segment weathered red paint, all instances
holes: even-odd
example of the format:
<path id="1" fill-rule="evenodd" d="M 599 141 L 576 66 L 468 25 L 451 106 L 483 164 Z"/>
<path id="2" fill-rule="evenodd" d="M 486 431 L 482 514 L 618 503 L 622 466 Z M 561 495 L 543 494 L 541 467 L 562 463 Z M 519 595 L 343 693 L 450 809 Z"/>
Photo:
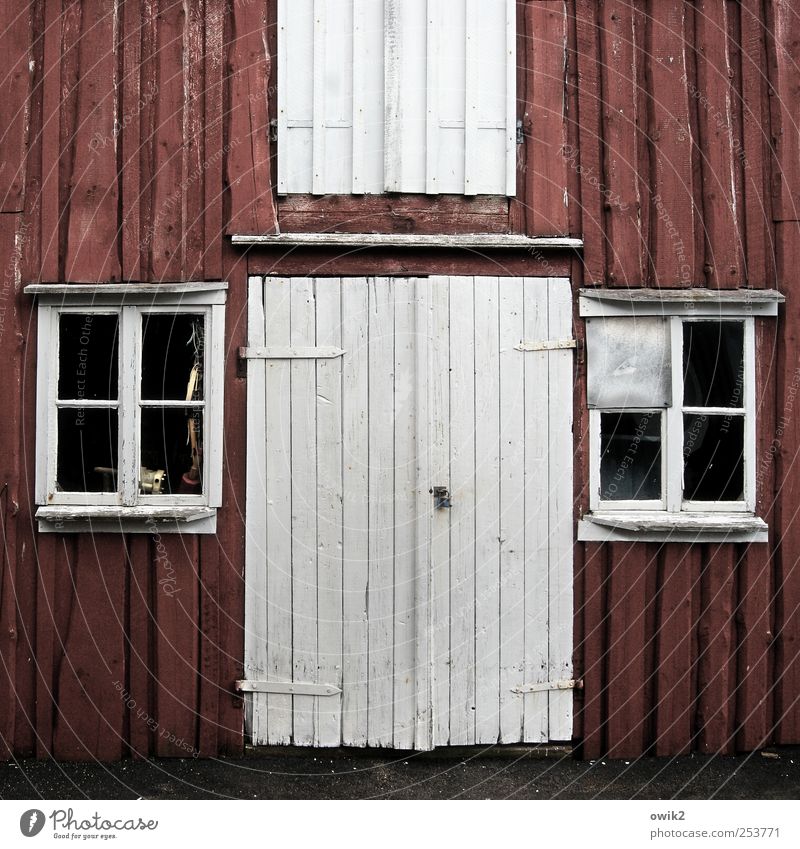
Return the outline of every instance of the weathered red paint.
<path id="1" fill-rule="evenodd" d="M 576 732 L 584 757 L 741 750 L 800 741 L 800 530 L 798 504 L 800 313 L 793 296 L 800 259 L 800 133 L 795 119 L 800 80 L 791 49 L 798 37 L 797 0 L 680 1 L 519 0 L 519 116 L 523 122 L 517 198 L 276 197 L 270 180 L 274 159 L 269 132 L 275 97 L 274 2 L 125 0 L 113 29 L 112 0 L 37 2 L 0 12 L 0 164 L 0 245 L 2 290 L 0 472 L 3 545 L 0 584 L 0 756 L 31 753 L 69 758 L 236 753 L 242 750 L 242 704 L 232 685 L 242 675 L 244 584 L 245 385 L 232 352 L 245 343 L 246 274 L 570 274 L 577 285 L 777 287 L 788 296 L 780 320 L 758 326 L 759 504 L 772 529 L 769 546 L 593 545 L 576 546 L 575 667 L 586 688 L 577 694 Z M 224 504 L 216 538 L 38 536 L 33 521 L 35 342 L 32 307 L 19 282 L 170 281 L 228 279 Z M 280 231 L 582 233 L 585 255 L 475 254 L 447 249 L 421 252 L 235 249 L 225 234 Z M 586 372 L 576 364 L 576 505 L 586 509 L 586 416 L 581 401 Z"/>

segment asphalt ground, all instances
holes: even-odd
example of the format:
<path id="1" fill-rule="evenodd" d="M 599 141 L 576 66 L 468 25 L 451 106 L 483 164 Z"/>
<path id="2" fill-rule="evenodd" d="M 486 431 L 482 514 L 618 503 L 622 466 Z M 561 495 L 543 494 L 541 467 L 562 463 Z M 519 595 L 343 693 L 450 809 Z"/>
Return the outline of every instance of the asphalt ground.
<path id="1" fill-rule="evenodd" d="M 490 748 L 428 754 L 337 751 L 257 750 L 240 759 L 126 760 L 111 764 L 21 760 L 0 763 L 0 799 L 32 799 L 352 799 L 800 799 L 800 746 L 776 748 L 734 757 L 696 755 L 674 758 L 642 758 L 632 761 L 612 760 L 578 761 L 569 754 L 556 752 L 545 758 L 536 750 Z"/>

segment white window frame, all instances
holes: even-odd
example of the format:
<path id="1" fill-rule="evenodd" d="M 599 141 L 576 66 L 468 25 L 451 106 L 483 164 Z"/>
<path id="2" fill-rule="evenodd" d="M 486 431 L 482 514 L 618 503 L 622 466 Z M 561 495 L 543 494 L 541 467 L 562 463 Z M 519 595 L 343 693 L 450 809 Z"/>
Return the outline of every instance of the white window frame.
<path id="1" fill-rule="evenodd" d="M 757 418 L 755 380 L 755 319 L 777 315 L 777 306 L 783 299 L 779 293 L 766 290 L 739 290 L 727 292 L 704 290 L 582 290 L 580 301 L 580 314 L 583 318 L 660 316 L 669 322 L 672 402 L 666 407 L 619 408 L 615 407 L 591 409 L 589 413 L 589 466 L 590 510 L 579 523 L 578 538 L 587 541 L 704 541 L 767 542 L 767 524 L 756 515 Z M 661 463 L 662 497 L 658 500 L 602 500 L 601 495 L 601 415 L 621 412 L 635 414 L 660 413 L 662 425 Z M 684 406 L 683 363 L 683 328 L 685 323 L 697 321 L 738 322 L 744 325 L 744 358 L 742 404 L 740 408 L 700 408 Z M 744 421 L 743 472 L 743 499 L 736 501 L 693 501 L 684 499 L 684 417 L 686 413 L 742 417 Z"/>
<path id="2" fill-rule="evenodd" d="M 161 532 L 213 533 L 216 529 L 216 510 L 221 504 L 222 482 L 225 306 L 227 283 L 148 284 L 66 285 L 35 284 L 24 290 L 38 297 L 36 479 L 35 492 L 40 532 L 69 532 L 109 530 L 128 532 L 153 531 L 154 523 Z M 159 313 L 176 314 L 202 314 L 205 319 L 204 356 L 204 398 L 201 402 L 155 401 L 141 399 L 142 351 L 142 316 Z M 203 407 L 203 483 L 201 495 L 166 494 L 149 495 L 139 493 L 142 408 L 171 407 Z M 62 314 L 119 315 L 118 389 L 116 401 L 57 402 L 59 370 L 59 319 Z M 118 492 L 63 492 L 56 487 L 58 445 L 57 412 L 65 406 L 86 409 L 93 407 L 118 409 Z"/>

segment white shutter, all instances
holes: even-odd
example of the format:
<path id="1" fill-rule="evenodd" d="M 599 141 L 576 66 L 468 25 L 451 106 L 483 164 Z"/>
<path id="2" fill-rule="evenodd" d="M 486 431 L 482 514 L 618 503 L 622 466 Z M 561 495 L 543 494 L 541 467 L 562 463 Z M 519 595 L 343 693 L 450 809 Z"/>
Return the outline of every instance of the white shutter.
<path id="1" fill-rule="evenodd" d="M 516 0 L 352 0 L 279 0 L 279 167 L 279 193 L 399 193 L 514 194 L 516 178 Z"/>

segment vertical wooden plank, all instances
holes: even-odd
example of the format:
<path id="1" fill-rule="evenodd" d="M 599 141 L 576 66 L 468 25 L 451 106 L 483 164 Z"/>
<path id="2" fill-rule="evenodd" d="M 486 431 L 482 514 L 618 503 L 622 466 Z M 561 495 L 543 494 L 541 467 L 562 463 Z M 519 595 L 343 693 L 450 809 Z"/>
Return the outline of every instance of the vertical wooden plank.
<path id="1" fill-rule="evenodd" d="M 774 597 L 772 590 L 772 565 L 768 545 L 751 545 L 746 548 L 738 564 L 738 600 L 736 618 L 738 645 L 736 673 L 736 749 L 744 751 L 751 751 L 762 747 L 771 740 L 773 732 L 771 718 L 768 714 L 771 666 L 772 620 Z"/>
<path id="2" fill-rule="evenodd" d="M 324 194 L 326 185 L 325 163 L 326 129 L 325 117 L 326 101 L 326 40 L 328 36 L 326 17 L 326 5 L 324 0 L 314 0 L 313 9 L 313 101 L 312 124 L 312 193 L 317 194 Z"/>
<path id="3" fill-rule="evenodd" d="M 413 587 L 412 598 L 414 686 L 414 749 L 429 750 L 434 746 L 435 707 L 434 702 L 435 673 L 434 664 L 434 599 L 432 545 L 435 523 L 438 532 L 443 523 L 438 515 L 434 520 L 433 513 L 446 512 L 446 508 L 432 509 L 431 493 L 434 456 L 434 419 L 441 414 L 433 405 L 432 383 L 434 379 L 431 370 L 433 355 L 431 343 L 433 283 L 429 278 L 412 279 L 413 315 L 413 341 L 409 340 L 414 365 L 414 426 L 411 447 L 411 465 L 413 469 L 412 494 L 408 499 L 411 505 L 405 512 L 405 517 L 414 527 L 408 536 L 413 546 Z"/>
<path id="4" fill-rule="evenodd" d="M 231 695 L 220 679 L 219 624 L 220 617 L 219 594 L 219 564 L 220 548 L 216 536 L 201 536 L 199 543 L 200 551 L 199 618 L 200 632 L 199 667 L 198 732 L 197 753 L 203 757 L 215 757 L 218 752 L 218 716 L 220 699 Z"/>
<path id="5" fill-rule="evenodd" d="M 601 174 L 601 125 L 600 121 L 601 95 L 597 49 L 597 25 L 596 14 L 597 4 L 591 0 L 575 0 L 577 83 L 579 94 L 579 116 L 578 132 L 579 152 L 571 160 L 573 164 L 577 160 L 583 174 Z M 578 194 L 574 201 L 582 211 L 581 228 L 586 246 L 583 257 L 585 285 L 599 285 L 605 282 L 605 255 L 607 244 L 605 234 L 601 193 L 581 180 L 573 178 L 569 183 Z M 534 198 L 529 198 L 528 205 L 534 202 Z"/>
<path id="6" fill-rule="evenodd" d="M 766 207 L 769 195 L 766 163 L 769 155 L 765 146 L 769 142 L 762 128 L 769 125 L 768 110 L 768 98 L 764 69 L 767 65 L 765 46 L 766 33 L 762 17 L 761 4 L 755 0 L 744 0 L 741 4 L 742 93 L 743 148 L 734 152 L 744 169 L 744 222 L 747 251 L 746 256 L 747 285 L 754 287 L 767 286 L 774 273 L 774 256 L 769 247 L 771 216 Z"/>
<path id="7" fill-rule="evenodd" d="M 608 583 L 607 556 L 608 547 L 604 544 L 586 543 L 584 547 L 584 563 L 580 577 L 582 590 L 579 610 L 583 618 L 582 642 L 575 648 L 582 658 L 584 686 L 581 720 L 583 736 L 582 755 L 584 759 L 594 759 L 605 753 L 606 687 L 605 663 L 607 648 L 605 625 Z"/>
<path id="8" fill-rule="evenodd" d="M 369 284 L 369 522 L 368 643 L 369 647 L 368 676 L 368 745 L 392 746 L 393 719 L 392 712 L 393 684 L 393 620 L 394 574 L 393 525 L 394 459 L 393 446 L 394 414 L 394 341 L 393 337 L 395 298 L 393 280 L 386 278 L 371 278 Z"/>
<path id="9" fill-rule="evenodd" d="M 40 279 L 44 282 L 57 282 L 59 278 L 59 235 L 62 212 L 59 201 L 59 172 L 60 150 L 59 139 L 61 92 L 62 27 L 62 3 L 57 1 L 45 4 L 44 11 L 42 98 L 41 159 L 42 165 L 41 182 L 41 262 Z"/>
<path id="10" fill-rule="evenodd" d="M 647 562 L 646 547 L 639 544 L 615 543 L 609 545 L 610 577 L 608 604 L 608 616 L 609 620 L 607 717 L 608 753 L 610 757 L 638 757 L 645 751 L 647 743 L 645 736 L 645 652 L 648 648 L 644 614 L 646 603 L 645 580 Z"/>
<path id="11" fill-rule="evenodd" d="M 283 0 L 278 0 L 277 5 L 277 48 L 278 78 L 284 82 L 277 86 L 277 129 L 278 137 L 277 190 L 280 195 L 288 191 L 289 179 L 289 156 L 283 152 L 288 142 L 289 130 L 288 116 L 289 98 L 289 20 L 287 5 Z"/>
<path id="12" fill-rule="evenodd" d="M 292 681 L 316 683 L 318 670 L 317 648 L 318 632 L 317 582 L 318 559 L 317 516 L 318 503 L 317 480 L 316 361 L 295 359 L 291 363 L 291 544 Z M 316 335 L 316 281 L 312 278 L 293 278 L 291 284 L 291 329 L 290 344 L 305 347 L 314 347 Z M 293 742 L 297 745 L 312 745 L 314 741 L 314 696 L 293 696 Z"/>
<path id="13" fill-rule="evenodd" d="M 156 690 L 156 706 L 155 751 L 158 756 L 184 758 L 196 751 L 198 704 L 198 684 L 197 679 L 199 639 L 199 547 L 196 537 L 164 534 L 154 539 L 154 587 L 157 628 L 155 655 L 157 681 Z"/>
<path id="14" fill-rule="evenodd" d="M 427 56 L 426 68 L 427 74 L 426 149 L 426 193 L 435 195 L 439 190 L 438 174 L 440 133 L 439 98 L 440 98 L 439 65 L 441 58 L 439 52 L 439 39 L 441 12 L 439 0 L 427 0 L 427 29 L 426 34 Z"/>
<path id="15" fill-rule="evenodd" d="M 316 365 L 317 471 L 318 475 L 317 490 L 318 554 L 317 567 L 318 623 L 317 646 L 319 683 L 342 686 L 342 639 L 343 521 L 342 358 L 318 360 Z M 320 278 L 317 282 L 316 301 L 317 345 L 342 347 L 342 286 L 340 278 Z M 341 696 L 317 698 L 315 725 L 315 744 L 325 746 L 338 746 L 341 741 Z"/>
<path id="16" fill-rule="evenodd" d="M 548 450 L 549 533 L 548 538 L 548 605 L 549 681 L 572 680 L 573 562 L 573 486 L 572 471 L 573 443 L 572 432 L 573 372 L 572 351 L 548 352 L 549 427 Z M 569 280 L 552 278 L 548 282 L 548 339 L 572 339 L 572 295 Z M 554 690 L 549 693 L 549 740 L 572 740 L 573 694 L 570 690 Z"/>
<path id="17" fill-rule="evenodd" d="M 2 536 L 0 554 L 0 760 L 10 758 L 13 754 L 17 708 L 16 669 L 18 638 L 17 607 L 21 600 L 17 596 L 17 532 L 19 505 L 22 500 L 20 492 L 21 453 L 11 447 L 18 444 L 22 427 L 22 373 L 20 355 L 23 327 L 17 302 L 19 285 L 19 251 L 16 245 L 19 216 L 3 214 L 0 218 L 0 252 L 6 259 L 0 285 L 0 360 L 5 364 L 2 397 L 4 414 L 0 420 L 0 443 L 5 449 L 0 455 L 0 532 Z"/>
<path id="18" fill-rule="evenodd" d="M 695 40 L 697 55 L 697 86 L 689 84 L 689 94 L 697 104 L 699 146 L 702 151 L 701 161 L 706 284 L 715 288 L 734 288 L 744 284 L 743 247 L 743 234 L 740 229 L 741 198 L 737 198 L 737 159 L 733 151 L 740 148 L 740 139 L 735 134 L 733 98 L 739 95 L 733 90 L 734 74 L 728 41 L 730 5 L 726 0 L 703 0 L 695 5 Z"/>
<path id="19" fill-rule="evenodd" d="M 254 3 L 249 0 L 232 0 L 232 41 L 229 47 L 230 77 L 230 104 L 228 116 L 228 129 L 229 149 L 227 153 L 226 169 L 230 191 L 230 216 L 226 229 L 226 233 L 255 234 L 275 233 L 277 229 L 277 219 L 271 181 L 268 100 L 268 90 L 270 82 L 270 59 L 264 37 L 266 22 L 266 4 Z M 233 144 L 234 140 L 244 140 L 249 142 Z"/>
<path id="20" fill-rule="evenodd" d="M 204 170 L 203 184 L 204 188 L 204 242 L 203 265 L 205 279 L 210 280 L 222 279 L 223 223 L 223 162 L 225 151 L 223 135 L 225 110 L 229 108 L 224 101 L 224 72 L 225 5 L 206 13 L 205 40 L 205 74 L 203 91 L 204 105 L 204 146 L 205 160 L 212 165 Z"/>
<path id="21" fill-rule="evenodd" d="M 185 18 L 183 52 L 183 85 L 185 98 L 182 133 L 184 144 L 184 194 L 185 216 L 183 223 L 182 242 L 182 280 L 203 280 L 205 244 L 205 183 L 207 172 L 214 169 L 215 160 L 210 159 L 205 149 L 204 74 L 204 32 L 205 0 L 188 0 L 185 4 Z"/>
<path id="22" fill-rule="evenodd" d="M 56 630 L 54 613 L 55 597 L 55 575 L 58 545 L 62 542 L 56 534 L 38 537 L 36 549 L 38 581 L 36 591 L 35 645 L 32 660 L 36 669 L 35 729 L 36 745 L 36 757 L 42 759 L 52 755 L 53 730 L 55 717 L 54 704 L 54 659 Z"/>
<path id="23" fill-rule="evenodd" d="M 384 192 L 402 191 L 402 159 L 401 155 L 402 137 L 402 116 L 401 112 L 402 94 L 402 18 L 401 5 L 398 0 L 384 0 L 384 69 L 385 91 L 384 140 Z"/>
<path id="24" fill-rule="evenodd" d="M 369 569 L 369 481 L 368 364 L 369 360 L 368 333 L 369 322 L 368 283 L 363 277 L 342 279 L 342 347 L 346 350 L 342 394 L 343 462 L 343 575 L 342 743 L 346 745 L 365 746 L 367 741 L 368 691 L 368 628 L 367 617 Z"/>
<path id="25" fill-rule="evenodd" d="M 547 351 L 524 353 L 525 388 L 524 432 L 525 448 L 524 464 L 525 558 L 524 591 L 524 684 L 542 683 L 549 680 L 549 542 L 550 528 L 549 491 L 550 423 L 549 360 Z M 524 278 L 524 340 L 549 340 L 549 284 L 545 278 Z M 524 709 L 524 739 L 528 742 L 544 742 L 549 740 L 549 726 L 548 693 L 527 693 L 522 697 Z"/>
<path id="26" fill-rule="evenodd" d="M 247 363 L 247 476 L 245 514 L 246 526 L 245 559 L 246 600 L 245 617 L 245 647 L 244 666 L 245 678 L 251 680 L 267 680 L 269 666 L 267 652 L 268 628 L 267 607 L 268 601 L 267 578 L 270 567 L 267 552 L 268 500 L 267 477 L 267 425 L 270 420 L 266 394 L 266 371 L 273 365 L 265 360 L 249 359 Z M 247 344 L 253 346 L 266 345 L 266 326 L 264 310 L 264 289 L 266 285 L 261 277 L 250 277 L 248 283 L 247 318 Z M 249 729 L 253 745 L 265 744 L 268 739 L 269 720 L 267 708 L 268 694 L 254 693 L 247 697 Z"/>
<path id="27" fill-rule="evenodd" d="M 568 178 L 566 107 L 566 55 L 567 21 L 566 3 L 560 1 L 527 3 L 528 31 L 533 34 L 529 49 L 529 84 L 530 110 L 533 126 L 526 191 L 530 212 L 527 231 L 531 235 L 552 235 L 568 233 L 568 213 L 566 193 Z M 586 99 L 592 98 L 591 91 L 586 91 Z"/>
<path id="28" fill-rule="evenodd" d="M 471 196 L 477 194 L 479 162 L 478 139 L 480 67 L 478 16 L 478 0 L 466 0 L 465 61 L 465 92 L 464 147 L 464 195 Z"/>
<path id="29" fill-rule="evenodd" d="M 416 409 L 419 393 L 426 392 L 427 375 L 418 375 L 416 365 L 417 345 L 425 345 L 425 338 L 416 338 L 416 320 L 415 281 L 411 278 L 398 278 L 392 283 L 395 295 L 394 312 L 394 410 L 393 431 L 394 474 L 393 493 L 394 515 L 394 576 L 393 629 L 394 633 L 393 696 L 393 746 L 402 749 L 413 748 L 416 724 L 416 674 L 423 671 L 416 669 L 417 617 L 427 609 L 423 599 L 415 614 L 417 557 L 416 549 L 417 541 L 417 453 L 425 448 L 417 443 Z"/>
<path id="30" fill-rule="evenodd" d="M 0 174 L 0 213 L 21 212 L 24 208 L 27 146 L 29 142 L 30 115 L 28 102 L 31 74 L 28 68 L 32 38 L 32 6 L 20 7 L 10 4 L 3 4 L 0 14 L 0 55 L 5 56 L 4 71 L 0 86 L 0 160 L 3 164 Z"/>
<path id="31" fill-rule="evenodd" d="M 368 20 L 365 0 L 352 0 L 353 16 L 352 81 L 351 87 L 352 97 L 352 194 L 362 194 L 365 188 L 364 173 L 364 151 L 366 138 L 365 115 L 365 91 L 367 83 L 367 65 L 366 58 L 369 41 L 366 30 Z"/>
<path id="32" fill-rule="evenodd" d="M 146 758 L 153 752 L 153 734 L 148 720 L 154 716 L 153 695 L 155 672 L 152 661 L 152 635 L 155 630 L 152 575 L 151 535 L 133 534 L 129 539 L 130 568 L 128 601 L 129 611 L 128 689 L 131 702 L 128 713 L 130 751 L 134 758 Z"/>
<path id="33" fill-rule="evenodd" d="M 475 465 L 476 447 L 475 420 L 475 278 L 451 278 L 449 303 L 450 313 L 450 408 L 451 482 L 452 504 L 451 512 L 450 671 L 450 690 L 449 741 L 451 745 L 470 745 L 475 743 L 475 692 L 476 670 L 475 639 L 475 522 L 476 500 Z"/>
<path id="34" fill-rule="evenodd" d="M 73 587 L 60 589 L 74 592 L 62 660 L 58 671 L 57 694 L 58 701 L 53 738 L 53 755 L 61 760 L 108 761 L 120 759 L 123 751 L 123 723 L 126 699 L 125 652 L 125 576 L 128 560 L 124 537 L 105 534 L 80 535 L 77 541 L 77 554 L 74 566 L 75 583 Z"/>
<path id="35" fill-rule="evenodd" d="M 516 194 L 517 166 L 517 93 L 516 89 L 517 71 L 517 36 L 518 32 L 517 9 L 517 0 L 506 0 L 506 46 L 505 69 L 506 123 L 505 133 L 506 137 L 506 154 L 505 171 L 506 195 L 512 197 Z"/>
<path id="36" fill-rule="evenodd" d="M 671 543 L 662 547 L 659 566 L 657 631 L 656 636 L 657 646 L 655 720 L 655 753 L 660 756 L 672 756 L 689 752 L 693 745 L 694 719 L 692 684 L 695 659 L 692 653 L 692 635 L 695 625 L 692 616 L 692 596 L 700 584 L 700 552 L 697 546 Z"/>
<path id="37" fill-rule="evenodd" d="M 636 11 L 630 2 L 624 0 L 600 6 L 601 77 L 604 97 L 603 110 L 603 135 L 605 144 L 604 183 L 607 188 L 605 203 L 605 226 L 610 248 L 608 255 L 608 283 L 634 287 L 642 285 L 644 278 L 641 221 L 641 207 L 639 166 L 641 139 L 640 117 L 638 113 L 642 54 L 637 43 L 644 35 L 636 29 Z"/>
<path id="38" fill-rule="evenodd" d="M 653 141 L 649 204 L 651 217 L 650 250 L 653 256 L 657 285 L 668 287 L 686 287 L 698 282 L 699 275 L 695 263 L 695 237 L 696 215 L 694 199 L 694 177 L 692 163 L 692 148 L 696 141 L 690 121 L 688 80 L 695 85 L 687 54 L 688 46 L 692 43 L 686 20 L 691 10 L 680 0 L 668 0 L 653 5 L 649 35 L 651 95 L 650 137 Z"/>
<path id="39" fill-rule="evenodd" d="M 157 92 L 153 85 L 142 93 L 142 18 L 143 12 L 141 0 L 130 0 L 122 6 L 122 24 L 121 45 L 122 57 L 121 102 L 124 115 L 119 132 L 119 142 L 121 150 L 121 186 L 122 204 L 121 237 L 121 279 L 127 281 L 139 281 L 147 278 L 141 267 L 141 201 L 142 111 L 147 103 L 151 103 Z"/>
<path id="40" fill-rule="evenodd" d="M 524 339 L 524 280 L 519 277 L 500 281 L 499 296 L 500 490 L 500 680 L 500 743 L 514 743 L 523 741 L 523 714 L 524 696 L 512 692 L 512 688 L 524 684 L 525 590 L 525 424 L 526 409 L 525 360 L 527 356 L 514 348 Z"/>
<path id="41" fill-rule="evenodd" d="M 184 146 L 184 124 L 186 117 L 184 51 L 187 27 L 185 6 L 166 0 L 158 0 L 159 10 L 157 21 L 155 62 L 159 89 L 155 103 L 157 119 L 152 142 L 153 177 L 152 194 L 150 260 L 153 280 L 161 282 L 182 280 L 185 246 L 182 233 L 187 223 L 186 216 L 187 163 L 188 147 Z"/>
<path id="42" fill-rule="evenodd" d="M 476 743 L 498 742 L 499 724 L 500 574 L 499 570 L 500 548 L 499 438 L 500 434 L 499 409 L 499 351 L 498 278 L 484 277 L 475 279 L 475 447 L 475 685 Z"/>
<path id="43" fill-rule="evenodd" d="M 266 447 L 266 569 L 267 634 L 266 638 L 267 680 L 289 682 L 293 676 L 292 655 L 292 537 L 293 533 L 291 362 L 273 359 L 266 364 L 265 392 L 266 404 L 264 412 Z M 288 345 L 291 341 L 291 298 L 292 280 L 288 278 L 267 278 L 264 287 L 265 342 L 269 345 Z M 292 696 L 269 694 L 267 698 L 267 738 L 270 745 L 280 745 L 292 742 Z"/>
<path id="44" fill-rule="evenodd" d="M 429 485 L 446 485 L 452 492 L 450 439 L 451 419 L 450 378 L 451 373 L 450 344 L 450 302 L 451 278 L 432 277 L 429 286 L 430 316 L 427 343 L 429 347 L 428 374 L 428 385 L 430 433 Z M 431 517 L 430 557 L 432 573 L 431 615 L 433 623 L 430 636 L 433 661 L 433 745 L 442 745 L 448 743 L 450 724 L 451 651 L 451 553 L 450 544 L 452 507 L 448 510 L 434 510 Z M 431 510 L 430 493 L 426 491 L 420 494 L 426 500 L 425 508 Z"/>
<path id="45" fill-rule="evenodd" d="M 734 545 L 707 546 L 701 581 L 702 610 L 698 633 L 698 706 L 699 750 L 705 752 L 732 753 L 734 740 L 735 670 L 732 660 L 735 656 L 734 625 L 736 586 L 736 551 Z"/>

